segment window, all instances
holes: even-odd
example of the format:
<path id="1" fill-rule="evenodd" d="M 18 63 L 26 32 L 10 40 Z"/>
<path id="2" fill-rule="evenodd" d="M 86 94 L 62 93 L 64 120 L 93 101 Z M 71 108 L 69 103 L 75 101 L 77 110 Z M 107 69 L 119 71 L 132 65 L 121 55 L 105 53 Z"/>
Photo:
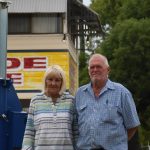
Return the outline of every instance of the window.
<path id="1" fill-rule="evenodd" d="M 9 17 L 8 22 L 9 20 L 8 27 L 8 33 L 11 34 L 29 34 L 44 33 L 42 34 L 51 33 L 62 33 L 63 29 L 63 18 L 61 14 L 9 14 Z"/>
<path id="2" fill-rule="evenodd" d="M 12 34 L 15 33 L 30 33 L 30 18 L 31 18 L 29 14 L 10 14 L 8 20 L 8 33 Z"/>

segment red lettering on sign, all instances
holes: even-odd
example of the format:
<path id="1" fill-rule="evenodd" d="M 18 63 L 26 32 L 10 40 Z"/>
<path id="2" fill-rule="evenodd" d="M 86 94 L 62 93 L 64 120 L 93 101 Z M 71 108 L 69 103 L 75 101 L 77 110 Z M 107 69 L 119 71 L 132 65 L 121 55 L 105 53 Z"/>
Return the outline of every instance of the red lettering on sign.
<path id="1" fill-rule="evenodd" d="M 16 69 L 20 67 L 21 63 L 19 59 L 17 58 L 7 58 L 7 69 Z"/>
<path id="2" fill-rule="evenodd" d="M 32 57 L 30 58 L 24 58 L 24 69 L 38 69 L 36 68 L 42 69 L 46 69 L 46 58 L 44 57 Z"/>
<path id="3" fill-rule="evenodd" d="M 22 73 L 7 73 L 7 78 L 9 78 L 13 80 L 13 84 L 16 86 L 20 86 L 23 85 L 23 77 Z"/>
<path id="4" fill-rule="evenodd" d="M 12 71 L 10 72 L 15 71 L 23 70 L 30 71 L 40 71 L 38 70 L 42 71 L 46 69 L 47 65 L 47 57 L 28 57 L 20 58 L 14 57 L 16 58 L 7 58 L 7 67 L 8 71 Z"/>

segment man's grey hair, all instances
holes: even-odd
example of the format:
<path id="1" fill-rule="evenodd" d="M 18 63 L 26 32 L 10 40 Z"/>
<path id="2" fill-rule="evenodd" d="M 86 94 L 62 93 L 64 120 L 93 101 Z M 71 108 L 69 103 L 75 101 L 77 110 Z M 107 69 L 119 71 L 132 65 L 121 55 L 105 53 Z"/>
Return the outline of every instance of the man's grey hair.
<path id="1" fill-rule="evenodd" d="M 108 59 L 106 58 L 107 57 L 101 54 L 93 54 L 90 58 L 88 62 L 88 69 L 90 64 L 90 63 L 93 58 L 98 57 L 103 59 L 104 63 L 108 68 L 109 66 Z"/>

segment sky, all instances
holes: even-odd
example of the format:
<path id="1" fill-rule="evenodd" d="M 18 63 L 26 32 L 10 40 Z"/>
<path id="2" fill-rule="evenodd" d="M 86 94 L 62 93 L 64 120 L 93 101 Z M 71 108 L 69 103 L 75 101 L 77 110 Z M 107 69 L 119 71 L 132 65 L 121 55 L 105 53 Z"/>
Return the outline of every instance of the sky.
<path id="1" fill-rule="evenodd" d="M 87 6 L 89 6 L 90 2 L 90 0 L 83 0 L 83 3 Z"/>

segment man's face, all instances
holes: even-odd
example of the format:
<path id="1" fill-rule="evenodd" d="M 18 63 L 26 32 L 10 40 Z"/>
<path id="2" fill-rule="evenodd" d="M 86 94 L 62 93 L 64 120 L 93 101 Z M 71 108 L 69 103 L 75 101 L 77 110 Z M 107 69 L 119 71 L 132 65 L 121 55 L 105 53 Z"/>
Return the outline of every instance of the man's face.
<path id="1" fill-rule="evenodd" d="M 92 82 L 103 81 L 107 80 L 109 71 L 109 67 L 104 63 L 104 59 L 99 57 L 95 57 L 91 59 L 89 65 L 89 74 Z"/>

